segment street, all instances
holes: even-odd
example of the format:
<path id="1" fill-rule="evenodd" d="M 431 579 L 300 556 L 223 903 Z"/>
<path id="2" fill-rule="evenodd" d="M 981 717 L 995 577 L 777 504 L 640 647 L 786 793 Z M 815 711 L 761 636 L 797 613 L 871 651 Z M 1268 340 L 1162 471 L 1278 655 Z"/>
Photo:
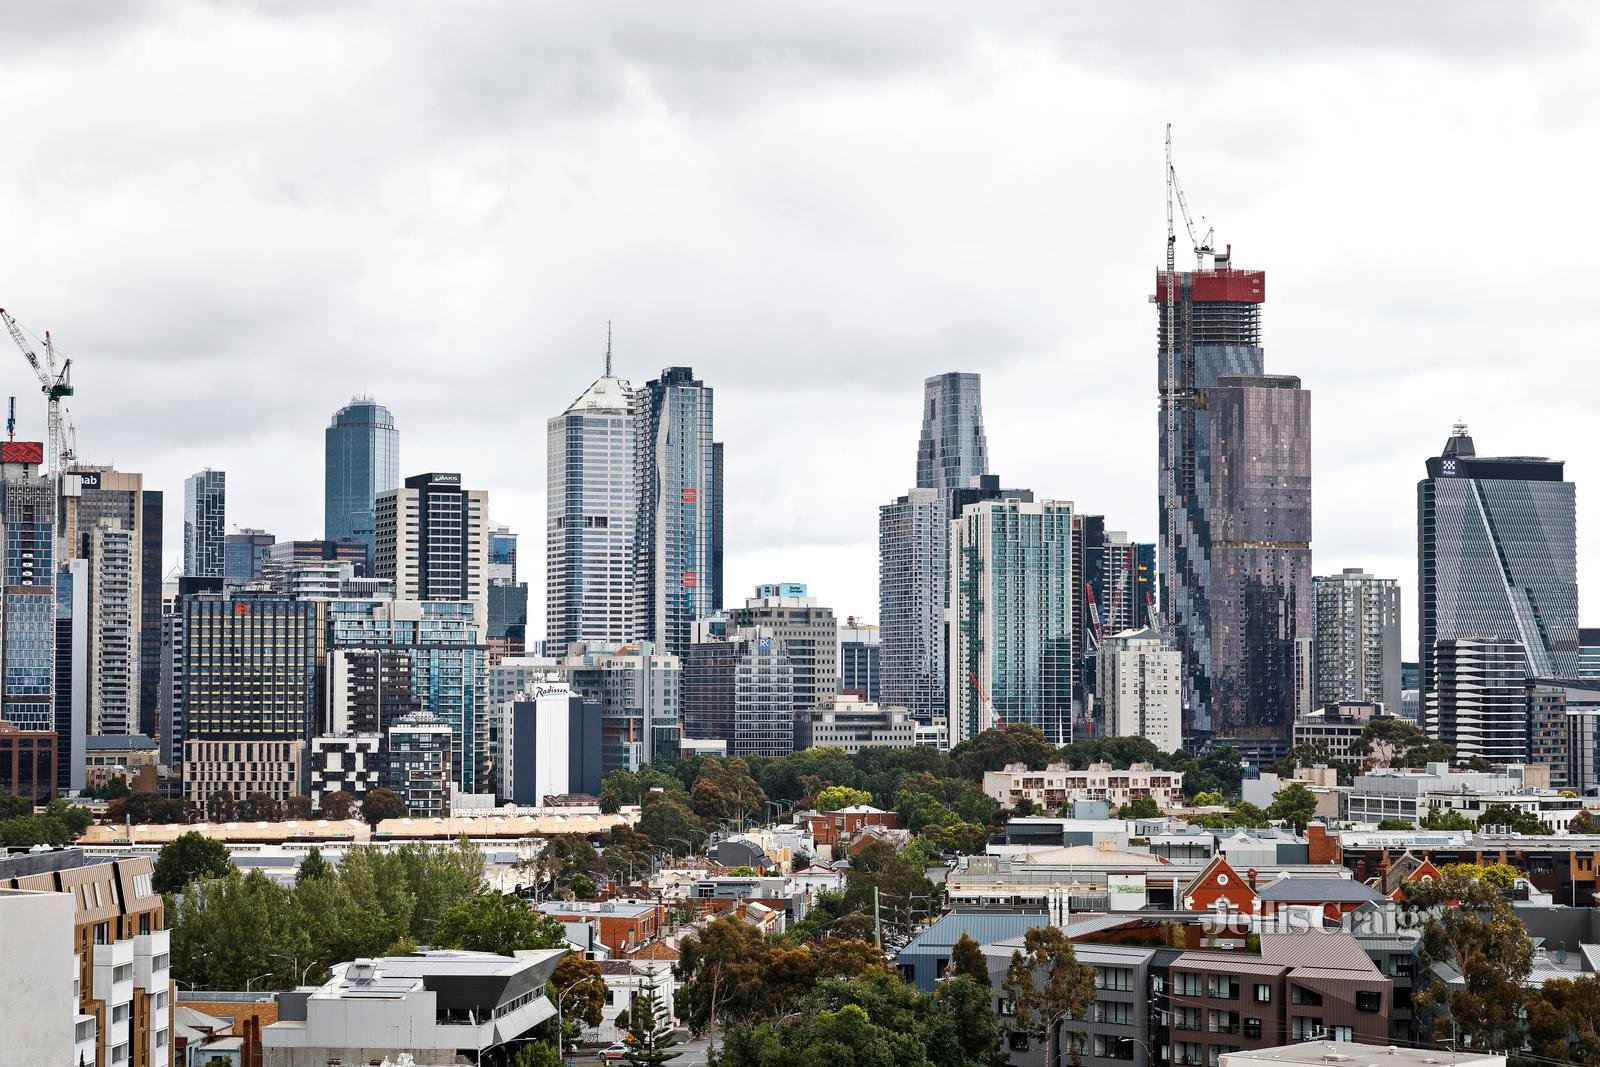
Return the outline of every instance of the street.
<path id="1" fill-rule="evenodd" d="M 708 1042 L 703 1039 L 682 1041 L 671 1050 L 682 1055 L 670 1061 L 671 1067 L 704 1067 L 708 1058 Z M 585 1051 L 575 1057 L 569 1056 L 568 1063 L 576 1065 L 592 1065 L 607 1062 L 598 1059 L 596 1051 Z"/>

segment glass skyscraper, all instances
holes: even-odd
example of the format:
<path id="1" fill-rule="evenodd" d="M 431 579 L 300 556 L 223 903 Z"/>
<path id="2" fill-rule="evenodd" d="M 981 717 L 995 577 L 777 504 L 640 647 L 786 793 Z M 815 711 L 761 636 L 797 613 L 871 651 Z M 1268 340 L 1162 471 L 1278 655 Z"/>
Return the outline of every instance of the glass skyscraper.
<path id="1" fill-rule="evenodd" d="M 53 481 L 41 468 L 44 450 L 40 442 L 0 442 L 0 525 L 3 529 L 3 592 L 0 596 L 3 625 L 0 629 L 0 717 L 24 730 L 55 730 L 55 489 Z"/>
<path id="2" fill-rule="evenodd" d="M 369 398 L 358 397 L 335 413 L 325 433 L 325 540 L 358 539 L 368 545 L 368 558 L 372 557 L 375 539 L 374 508 L 377 495 L 399 488 L 398 433 L 393 415 L 387 408 Z"/>
<path id="3" fill-rule="evenodd" d="M 1070 502 L 1005 500 L 969 504 L 952 526 L 950 552 L 950 739 L 952 746 L 998 725 L 1028 724 L 1040 729 L 1053 746 L 1071 742 L 1076 641 L 1073 542 L 1073 506 Z"/>
<path id="4" fill-rule="evenodd" d="M 1374 577 L 1357 568 L 1347 568 L 1340 574 L 1313 579 L 1314 621 L 1314 703 L 1319 706 L 1341 702 L 1382 702 L 1392 716 L 1400 713 L 1401 674 L 1400 665 L 1400 588 L 1395 580 Z"/>
<path id="5" fill-rule="evenodd" d="M 207 468 L 185 480 L 184 543 L 184 575 L 194 577 L 225 577 L 225 472 Z"/>
<path id="6" fill-rule="evenodd" d="M 981 407 L 981 376 L 975 373 L 950 372 L 926 378 L 923 418 L 918 454 L 917 488 L 953 489 L 966 486 L 971 478 L 988 473 L 987 450 Z"/>
<path id="7" fill-rule="evenodd" d="M 1564 463 L 1540 457 L 1479 458 L 1465 426 L 1457 425 L 1440 455 L 1426 460 L 1427 476 L 1418 483 L 1419 647 L 1423 715 L 1426 727 L 1437 736 L 1439 730 L 1435 660 L 1437 643 L 1457 639 L 1520 643 L 1526 654 L 1527 671 L 1537 678 L 1571 679 L 1580 674 L 1575 525 L 1575 486 L 1564 478 Z"/>
<path id="8" fill-rule="evenodd" d="M 562 413 L 547 420 L 547 635 L 553 655 L 564 656 L 570 643 L 585 642 L 614 646 L 631 639 L 629 594 L 634 577 L 631 566 L 636 518 L 635 435 L 632 389 L 628 382 L 606 372 Z"/>
<path id="9" fill-rule="evenodd" d="M 691 641 L 694 621 L 712 615 L 722 607 L 722 446 L 713 440 L 713 390 L 695 377 L 691 368 L 673 366 L 634 394 L 636 524 L 633 540 L 632 622 L 628 639 L 651 640 L 673 654 L 681 654 Z"/>

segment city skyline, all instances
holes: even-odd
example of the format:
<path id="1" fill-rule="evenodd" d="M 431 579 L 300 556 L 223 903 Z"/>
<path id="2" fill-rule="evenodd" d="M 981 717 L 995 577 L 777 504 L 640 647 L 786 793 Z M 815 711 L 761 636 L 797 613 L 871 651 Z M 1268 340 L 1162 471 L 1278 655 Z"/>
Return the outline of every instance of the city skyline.
<path id="1" fill-rule="evenodd" d="M 408 471 L 453 470 L 488 490 L 531 561 L 543 558 L 543 464 L 521 447 L 598 373 L 606 318 L 616 319 L 618 374 L 641 383 L 669 365 L 689 365 L 718 392 L 718 434 L 729 446 L 726 587 L 737 591 L 778 573 L 805 582 L 840 614 L 876 615 L 876 506 L 909 486 L 921 378 L 953 369 L 983 374 L 990 468 L 1044 496 L 1068 498 L 1138 540 L 1154 540 L 1155 463 L 1148 433 L 1111 452 L 1123 424 L 1149 425 L 1149 309 L 1140 296 L 1162 257 L 1160 134 L 1170 120 L 1186 189 L 1242 265 L 1270 270 L 1275 286 L 1265 333 L 1271 366 L 1299 374 L 1323 411 L 1314 445 L 1317 574 L 1355 567 L 1402 582 L 1404 619 L 1416 620 L 1413 499 L 1417 465 L 1458 417 L 1501 452 L 1562 458 L 1580 488 L 1594 474 L 1577 429 L 1589 386 L 1568 370 L 1581 312 L 1568 305 L 1577 254 L 1547 242 L 1592 133 L 1567 84 L 1595 59 L 1585 24 L 1552 8 L 1531 8 L 1508 41 L 1481 21 L 1390 20 L 1381 41 L 1359 18 L 1264 26 L 1227 6 L 1140 41 L 1121 18 L 957 16 L 903 40 L 893 10 L 836 26 L 828 47 L 807 36 L 797 86 L 781 88 L 755 63 L 698 72 L 681 30 L 657 24 L 654 42 L 524 15 L 439 50 L 422 67 L 403 139 L 384 121 L 352 134 L 336 109 L 314 108 L 304 72 L 344 67 L 277 36 L 286 21 L 259 13 L 188 11 L 163 25 L 134 10 L 60 51 L 71 17 L 38 15 L 2 84 L 23 143 L 57 146 L 0 181 L 24 256 L 0 273 L 7 308 L 75 359 L 80 457 L 137 471 L 167 496 L 165 570 L 176 556 L 181 479 L 206 465 L 229 472 L 229 523 L 307 539 L 320 531 L 320 430 L 352 392 L 372 393 L 406 429 Z M 239 131 L 198 143 L 164 103 L 177 47 L 211 54 L 212 105 L 241 117 Z M 529 41 L 550 33 L 576 51 L 582 91 L 531 81 L 460 80 L 462 70 L 515 71 Z M 384 38 L 395 52 L 338 75 L 353 97 L 385 95 L 423 50 L 425 17 Z M 43 137 L 22 102 L 44 97 L 39 113 L 64 130 L 100 129 L 106 100 L 135 111 L 160 157 L 121 139 Z M 107 178 L 24 184 L 42 170 L 111 175 L 143 205 L 106 226 Z M 1153 71 L 1196 76 L 1200 43 L 1227 78 L 1191 89 L 1175 110 L 1169 84 L 1140 85 Z M 10 356 L 22 437 L 42 439 L 43 414 L 19 357 Z M 358 6 L 309 19 L 330 40 L 374 33 L 372 11 Z M 313 152 L 272 151 L 282 128 L 338 161 L 359 150 L 371 166 L 334 168 Z M 1500 150 L 1450 183 L 1436 180 L 1448 160 L 1492 140 Z M 429 265 L 417 269 L 396 236 L 432 214 L 449 228 L 419 230 Z M 1357 57 L 1382 70 L 1358 85 L 1328 79 L 1327 61 Z M 1515 78 L 1508 58 L 1535 55 L 1549 78 L 1535 87 Z M 233 40 L 254 30 L 258 63 L 228 71 Z M 749 15 L 716 29 L 725 45 L 762 39 Z M 542 164 L 551 144 L 579 163 L 578 185 Z M 1578 492 L 1578 528 L 1600 521 L 1600 502 Z M 906 110 L 908 90 L 951 102 L 948 108 Z M 833 485 L 828 508 L 807 507 L 808 486 Z M 1507 378 L 1492 402 L 1480 396 L 1484 373 Z M 171 179 L 181 173 L 247 176 L 236 183 Z M 647 149 L 657 174 L 619 165 Z M 528 615 L 544 619 L 542 583 L 533 583 Z M 543 204 L 580 205 L 558 226 Z M 531 288 L 552 290 L 537 303 L 507 298 Z M 831 216 L 839 223 L 807 230 L 794 220 Z M 781 273 L 766 263 L 772 247 L 787 249 Z M 1600 579 L 1580 548 L 1580 581 Z M 1546 196 L 1518 195 L 1537 174 Z M 1573 380 L 1557 397 L 1535 385 Z"/>

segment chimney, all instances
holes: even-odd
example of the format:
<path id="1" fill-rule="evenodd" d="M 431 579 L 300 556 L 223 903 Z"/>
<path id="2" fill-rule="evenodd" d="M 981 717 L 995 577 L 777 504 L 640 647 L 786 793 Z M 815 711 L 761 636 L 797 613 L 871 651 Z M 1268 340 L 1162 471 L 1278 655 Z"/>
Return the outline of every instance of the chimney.
<path id="1" fill-rule="evenodd" d="M 1247 883 L 1252 892 L 1255 892 L 1257 887 L 1257 870 L 1252 867 L 1247 870 L 1246 875 Z"/>

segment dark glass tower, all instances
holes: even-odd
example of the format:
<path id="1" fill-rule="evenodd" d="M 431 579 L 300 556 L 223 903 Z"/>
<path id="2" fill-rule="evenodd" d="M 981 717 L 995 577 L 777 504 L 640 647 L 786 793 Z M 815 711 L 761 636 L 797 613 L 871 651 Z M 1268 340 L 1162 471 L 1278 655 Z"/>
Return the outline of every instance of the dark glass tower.
<path id="1" fill-rule="evenodd" d="M 1158 274 L 1154 301 L 1158 308 L 1158 390 L 1161 402 L 1158 430 L 1161 476 L 1159 494 L 1159 570 L 1165 583 L 1165 595 L 1159 598 L 1168 625 L 1184 655 L 1187 708 L 1184 724 L 1185 739 L 1212 732 L 1213 649 L 1212 644 L 1212 438 L 1209 394 L 1223 376 L 1262 375 L 1265 355 L 1260 345 L 1260 317 L 1265 285 L 1264 272 L 1232 269 L 1230 254 L 1216 255 L 1212 269 L 1176 273 L 1170 295 L 1165 272 Z"/>
<path id="2" fill-rule="evenodd" d="M 183 518 L 184 544 L 183 575 L 193 577 L 223 577 L 225 572 L 225 524 L 226 504 L 225 472 L 207 468 L 185 480 L 185 508 Z"/>
<path id="3" fill-rule="evenodd" d="M 357 397 L 337 412 L 325 432 L 325 540 L 358 539 L 366 544 L 370 561 L 375 545 L 374 507 L 377 496 L 399 487 L 398 433 L 393 416 L 387 408 L 368 398 Z"/>
<path id="4" fill-rule="evenodd" d="M 966 486 L 971 478 L 988 473 L 987 450 L 981 412 L 981 377 L 975 373 L 950 372 L 926 378 L 923 420 L 918 455 L 917 488 L 953 489 Z"/>
<path id="5" fill-rule="evenodd" d="M 1520 642 L 1525 650 L 1528 671 L 1538 678 L 1572 678 L 1579 675 L 1578 591 L 1576 577 L 1575 486 L 1564 478 L 1564 462 L 1540 457 L 1479 458 L 1465 426 L 1457 425 L 1439 456 L 1427 459 L 1427 477 L 1418 483 L 1419 645 L 1422 712 L 1427 729 L 1438 734 L 1435 658 L 1437 642 L 1467 638 L 1493 642 Z"/>

